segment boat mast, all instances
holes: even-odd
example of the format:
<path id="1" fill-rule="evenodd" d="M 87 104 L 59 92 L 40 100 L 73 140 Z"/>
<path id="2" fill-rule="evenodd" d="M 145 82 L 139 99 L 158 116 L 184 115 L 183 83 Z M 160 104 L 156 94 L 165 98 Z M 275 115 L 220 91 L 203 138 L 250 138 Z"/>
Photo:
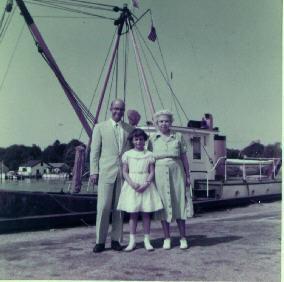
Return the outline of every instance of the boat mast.
<path id="1" fill-rule="evenodd" d="M 120 39 L 122 32 L 124 24 L 127 23 L 127 19 L 132 15 L 127 7 L 127 4 L 124 4 L 123 8 L 116 7 L 114 11 L 121 11 L 120 17 L 116 20 L 115 20 L 114 24 L 118 26 L 117 31 L 116 38 L 113 49 L 110 62 L 108 68 L 103 87 L 99 97 L 99 100 L 96 112 L 95 119 L 95 125 L 98 121 L 99 116 L 106 90 L 108 84 L 114 61 L 116 57 L 118 51 Z"/>
<path id="2" fill-rule="evenodd" d="M 122 32 L 124 25 L 125 25 L 130 29 L 125 31 L 125 33 L 130 32 L 132 40 L 137 65 L 139 66 L 139 70 L 141 74 L 145 92 L 147 96 L 150 109 L 152 116 L 155 112 L 153 101 L 150 92 L 144 69 L 142 63 L 139 49 L 132 29 L 134 21 L 130 10 L 128 9 L 127 4 L 124 4 L 123 8 L 115 7 L 115 11 L 121 11 L 120 17 L 116 20 L 115 20 L 114 24 L 118 26 L 116 37 L 112 54 L 108 69 L 102 90 L 100 96 L 95 118 L 95 123 L 97 123 L 102 104 L 107 86 L 113 66 L 114 60 L 117 54 L 119 46 L 119 43 Z"/>
<path id="3" fill-rule="evenodd" d="M 146 77 L 144 69 L 141 58 L 140 51 L 137 44 L 133 31 L 133 25 L 130 23 L 134 21 L 133 20 L 132 17 L 128 19 L 130 28 L 130 33 L 134 50 L 137 64 L 139 66 L 139 70 L 141 74 L 144 88 L 146 94 L 148 99 L 148 103 L 150 107 L 150 111 L 153 118 L 155 111 L 155 110 L 152 98 L 150 92 L 148 83 Z"/>
<path id="4" fill-rule="evenodd" d="M 73 93 L 75 93 L 65 79 L 57 64 L 48 47 L 40 33 L 29 12 L 23 0 L 15 0 L 24 18 L 27 25 L 35 40 L 37 45 L 40 52 L 43 53 L 48 61 L 48 63 L 58 79 L 68 99 L 76 113 L 83 127 L 87 133 L 90 139 L 92 134 L 92 130 L 82 110 L 79 106 L 77 101 L 75 98 Z"/>

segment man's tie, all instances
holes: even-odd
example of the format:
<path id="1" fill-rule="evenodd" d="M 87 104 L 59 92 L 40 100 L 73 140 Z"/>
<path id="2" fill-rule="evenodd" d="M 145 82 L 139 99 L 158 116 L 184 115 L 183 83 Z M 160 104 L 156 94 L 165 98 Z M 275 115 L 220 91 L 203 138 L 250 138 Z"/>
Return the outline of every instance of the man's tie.
<path id="1" fill-rule="evenodd" d="M 119 152 L 120 152 L 121 147 L 120 136 L 119 125 L 120 124 L 116 123 L 114 128 L 116 141 L 118 146 Z"/>

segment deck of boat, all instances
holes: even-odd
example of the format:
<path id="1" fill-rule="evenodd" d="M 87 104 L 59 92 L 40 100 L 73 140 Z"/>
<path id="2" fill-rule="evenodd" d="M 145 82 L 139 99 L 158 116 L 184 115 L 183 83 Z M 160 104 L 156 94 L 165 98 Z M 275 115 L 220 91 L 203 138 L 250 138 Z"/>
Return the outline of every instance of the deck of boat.
<path id="1" fill-rule="evenodd" d="M 281 200 L 270 203 L 258 203 L 243 207 L 208 213 L 203 213 L 187 221 L 187 230 L 190 246 L 188 250 L 183 251 L 178 248 L 178 235 L 176 226 L 172 224 L 173 248 L 168 251 L 162 249 L 162 231 L 159 222 L 152 222 L 151 236 L 156 250 L 148 254 L 144 249 L 142 244 L 138 244 L 138 248 L 133 253 L 115 252 L 109 249 L 101 254 L 94 254 L 92 250 L 95 240 L 95 228 L 86 226 L 74 228 L 0 235 L 0 279 L 65 279 L 118 280 L 147 280 L 220 281 L 280 281 L 281 231 Z M 139 223 L 137 241 L 142 242 L 141 223 Z M 128 225 L 125 223 L 125 245 L 128 238 Z"/>

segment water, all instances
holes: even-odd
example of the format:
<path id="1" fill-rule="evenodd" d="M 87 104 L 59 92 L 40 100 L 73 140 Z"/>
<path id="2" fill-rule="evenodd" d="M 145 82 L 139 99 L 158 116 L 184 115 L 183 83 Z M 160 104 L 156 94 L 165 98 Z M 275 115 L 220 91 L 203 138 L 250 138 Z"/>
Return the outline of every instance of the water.
<path id="1" fill-rule="evenodd" d="M 0 180 L 0 190 L 22 191 L 45 192 L 68 192 L 69 186 L 71 182 L 70 180 L 60 179 L 30 179 L 26 178 L 28 179 L 18 180 Z M 96 186 L 94 190 L 93 190 L 90 186 L 88 190 L 88 184 L 87 182 L 83 182 L 81 193 L 92 193 L 96 190 Z"/>

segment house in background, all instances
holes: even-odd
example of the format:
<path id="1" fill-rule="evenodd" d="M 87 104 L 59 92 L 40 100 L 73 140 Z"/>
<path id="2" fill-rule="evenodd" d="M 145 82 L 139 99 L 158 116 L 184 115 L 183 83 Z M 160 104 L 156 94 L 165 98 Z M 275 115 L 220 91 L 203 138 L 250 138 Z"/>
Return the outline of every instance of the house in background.
<path id="1" fill-rule="evenodd" d="M 24 177 L 40 177 L 51 169 L 51 165 L 45 162 L 38 160 L 31 160 L 26 163 L 20 166 L 18 170 L 18 175 Z"/>
<path id="2" fill-rule="evenodd" d="M 54 173 L 56 174 L 69 172 L 70 171 L 70 167 L 67 164 L 63 163 L 49 163 L 49 164 L 51 167 L 49 171 L 47 172 L 50 173 Z"/>
<path id="3" fill-rule="evenodd" d="M 49 163 L 50 166 L 46 172 L 41 176 L 45 179 L 58 179 L 63 178 L 65 179 L 70 177 L 70 168 L 67 164 L 63 163 Z"/>

